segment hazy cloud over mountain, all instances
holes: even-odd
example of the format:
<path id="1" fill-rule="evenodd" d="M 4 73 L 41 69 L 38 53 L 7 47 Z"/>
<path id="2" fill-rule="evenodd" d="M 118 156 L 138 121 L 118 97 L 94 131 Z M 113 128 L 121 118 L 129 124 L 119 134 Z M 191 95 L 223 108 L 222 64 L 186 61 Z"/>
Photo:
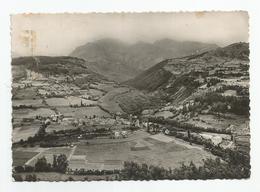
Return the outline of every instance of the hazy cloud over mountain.
<path id="1" fill-rule="evenodd" d="M 152 42 L 164 38 L 168 38 L 183 41 L 196 41 L 208 43 L 215 43 L 222 46 L 241 41 L 248 42 L 248 16 L 246 12 L 209 12 L 191 13 L 152 13 L 132 14 L 128 13 L 110 14 L 41 14 L 13 15 L 11 18 L 12 26 L 12 52 L 18 55 L 66 55 L 80 45 L 103 38 L 115 38 L 130 43 L 134 43 L 138 41 Z"/>

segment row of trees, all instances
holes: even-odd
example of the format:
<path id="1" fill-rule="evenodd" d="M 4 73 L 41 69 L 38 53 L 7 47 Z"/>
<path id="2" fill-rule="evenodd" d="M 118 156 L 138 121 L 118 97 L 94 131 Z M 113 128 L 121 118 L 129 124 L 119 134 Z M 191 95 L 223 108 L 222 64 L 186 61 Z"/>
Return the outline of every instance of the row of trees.
<path id="1" fill-rule="evenodd" d="M 218 158 L 212 159 L 203 160 L 203 165 L 198 167 L 192 162 L 188 165 L 182 164 L 181 168 L 171 169 L 166 169 L 162 167 L 144 164 L 138 164 L 134 162 L 125 162 L 123 170 L 121 170 L 119 177 L 122 180 L 159 180 L 168 179 L 172 180 L 172 179 L 176 180 L 191 179 L 235 179 L 248 178 L 251 172 L 245 169 L 241 166 L 237 166 L 229 163 L 223 162 Z"/>
<path id="2" fill-rule="evenodd" d="M 170 119 L 166 119 L 159 117 L 150 117 L 149 120 L 150 122 L 157 123 L 163 125 L 165 125 L 168 129 L 177 130 L 191 130 L 195 132 L 199 132 L 203 131 L 207 132 L 216 133 L 230 134 L 230 131 L 222 129 L 218 129 L 210 128 L 205 129 L 205 128 L 197 126 L 193 124 L 182 122 L 176 121 L 178 120 Z"/>
<path id="3" fill-rule="evenodd" d="M 37 159 L 37 161 L 34 166 L 27 166 L 29 165 L 21 166 L 17 166 L 13 169 L 16 173 L 29 172 L 57 172 L 64 173 L 67 171 L 68 163 L 66 155 L 62 154 L 58 155 L 53 155 L 53 160 L 52 164 L 48 162 L 45 156 L 42 157 Z"/>

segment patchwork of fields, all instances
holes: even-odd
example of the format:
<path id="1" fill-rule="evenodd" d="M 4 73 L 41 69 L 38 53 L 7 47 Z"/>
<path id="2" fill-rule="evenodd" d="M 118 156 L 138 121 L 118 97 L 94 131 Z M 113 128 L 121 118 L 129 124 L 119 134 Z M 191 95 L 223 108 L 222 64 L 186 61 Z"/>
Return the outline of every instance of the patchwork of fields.
<path id="1" fill-rule="evenodd" d="M 21 165 L 27 162 L 27 165 L 33 166 L 36 162 L 38 158 L 45 156 L 48 162 L 52 163 L 53 159 L 53 155 L 64 154 L 67 156 L 69 163 L 69 169 L 76 170 L 82 169 L 89 170 L 108 170 L 123 169 L 123 161 L 134 161 L 140 163 L 145 163 L 149 165 L 155 165 L 167 168 L 169 167 L 174 168 L 181 166 L 182 163 L 189 164 L 192 160 L 196 165 L 200 165 L 203 163 L 203 159 L 211 158 L 215 158 L 215 157 L 201 148 L 194 146 L 187 147 L 188 144 L 183 142 L 177 141 L 173 138 L 160 134 L 150 136 L 150 135 L 145 134 L 141 131 L 138 131 L 134 134 L 141 135 L 135 139 L 122 140 L 121 142 L 117 142 L 117 140 L 113 140 L 109 143 L 95 143 L 95 142 L 87 144 L 85 142 L 81 142 L 74 147 L 64 147 L 46 148 L 38 153 L 31 149 L 35 152 L 29 152 L 29 149 L 25 151 L 19 150 L 14 151 L 14 156 L 15 158 L 14 165 Z"/>
<path id="2" fill-rule="evenodd" d="M 52 121 L 50 125 L 46 128 L 46 133 L 51 133 L 62 130 L 73 130 L 78 128 L 80 124 L 91 129 L 102 128 L 104 129 L 111 128 L 111 133 L 118 131 L 130 124 L 128 119 L 113 118 L 113 114 L 120 112 L 120 113 L 133 112 L 144 107 L 148 102 L 148 97 L 138 92 L 127 87 L 116 87 L 112 84 L 91 84 L 89 89 L 84 90 L 73 87 L 76 90 L 73 95 L 59 96 L 59 88 L 62 88 L 61 92 L 66 91 L 66 87 L 56 85 L 57 89 L 54 95 L 50 96 L 47 88 L 41 87 L 40 95 L 31 93 L 37 90 L 32 87 L 18 90 L 13 101 L 14 110 L 13 111 L 14 122 L 13 137 L 13 142 L 17 142 L 22 139 L 25 140 L 29 137 L 33 137 L 38 131 L 43 121 L 36 118 L 38 115 L 44 119 L 51 118 L 56 115 L 62 114 L 63 119 L 58 121 Z M 216 157 L 199 147 L 191 145 L 175 138 L 167 136 L 161 133 L 153 135 L 147 133 L 145 129 L 139 129 L 128 134 L 126 138 L 111 139 L 109 136 L 90 139 L 82 139 L 79 134 L 73 138 L 80 138 L 73 141 L 70 136 L 64 140 L 71 144 L 65 147 L 58 147 L 42 148 L 37 145 L 34 148 L 29 145 L 23 148 L 18 148 L 13 150 L 13 166 L 22 165 L 27 165 L 34 166 L 38 159 L 44 156 L 49 164 L 53 162 L 53 155 L 65 154 L 68 160 L 68 166 L 69 170 L 78 170 L 82 169 L 89 170 L 119 170 L 123 168 L 125 161 L 133 161 L 142 164 L 153 165 L 168 168 L 175 168 L 180 167 L 183 163 L 188 165 L 191 161 L 198 166 L 203 164 L 203 159 L 212 158 Z M 53 173 L 54 177 L 59 180 L 65 175 Z M 44 174 L 38 174 L 43 176 L 42 180 L 48 180 Z M 201 119 L 208 118 L 205 116 L 201 116 Z M 30 93 L 29 97 L 26 91 Z M 44 96 L 45 93 L 48 97 Z"/>

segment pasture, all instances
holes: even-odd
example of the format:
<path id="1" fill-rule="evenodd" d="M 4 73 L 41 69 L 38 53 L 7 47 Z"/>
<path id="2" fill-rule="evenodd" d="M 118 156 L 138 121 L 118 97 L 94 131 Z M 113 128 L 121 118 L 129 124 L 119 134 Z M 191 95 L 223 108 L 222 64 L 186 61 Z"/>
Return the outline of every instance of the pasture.
<path id="1" fill-rule="evenodd" d="M 97 103 L 96 101 L 89 100 L 78 97 L 72 96 L 68 96 L 70 97 L 58 98 L 54 98 L 56 97 L 46 99 L 46 101 L 49 106 L 60 107 L 68 106 L 73 105 L 78 105 L 80 106 L 82 101 L 82 104 L 87 105 L 93 105 Z"/>
<path id="2" fill-rule="evenodd" d="M 51 114 L 55 114 L 55 111 L 52 110 L 48 108 L 43 108 L 31 109 L 25 108 L 23 109 L 14 109 L 13 112 L 13 117 L 17 119 L 28 118 L 34 118 L 38 115 L 42 116 L 43 117 L 47 117 L 53 115 Z"/>
<path id="3" fill-rule="evenodd" d="M 22 100 L 12 100 L 12 106 L 14 107 L 25 106 L 40 107 L 44 106 L 42 103 L 42 99 L 24 99 Z"/>

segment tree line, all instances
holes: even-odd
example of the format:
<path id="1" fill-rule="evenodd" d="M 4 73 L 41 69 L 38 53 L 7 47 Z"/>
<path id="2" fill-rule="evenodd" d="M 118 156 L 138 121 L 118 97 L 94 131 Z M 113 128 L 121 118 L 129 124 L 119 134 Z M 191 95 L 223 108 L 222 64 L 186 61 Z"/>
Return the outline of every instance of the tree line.
<path id="1" fill-rule="evenodd" d="M 162 167 L 144 164 L 139 164 L 135 162 L 125 162 L 124 167 L 121 171 L 119 176 L 120 180 L 162 180 L 167 179 L 172 180 L 195 179 L 193 180 L 202 179 L 237 179 L 248 178 L 250 175 L 250 171 L 246 169 L 245 170 L 243 166 L 239 166 L 221 161 L 220 158 L 210 159 L 203 160 L 203 165 L 197 167 L 192 161 L 188 165 L 182 164 L 180 168 L 171 169 L 171 168 L 166 169 Z"/>
<path id="2" fill-rule="evenodd" d="M 53 160 L 52 164 L 48 162 L 45 156 L 38 158 L 34 166 L 25 165 L 23 166 L 18 166 L 14 167 L 14 171 L 17 173 L 28 172 L 54 172 L 65 173 L 67 170 L 68 165 L 68 161 L 66 156 L 65 154 L 62 154 L 58 155 L 53 155 Z"/>

